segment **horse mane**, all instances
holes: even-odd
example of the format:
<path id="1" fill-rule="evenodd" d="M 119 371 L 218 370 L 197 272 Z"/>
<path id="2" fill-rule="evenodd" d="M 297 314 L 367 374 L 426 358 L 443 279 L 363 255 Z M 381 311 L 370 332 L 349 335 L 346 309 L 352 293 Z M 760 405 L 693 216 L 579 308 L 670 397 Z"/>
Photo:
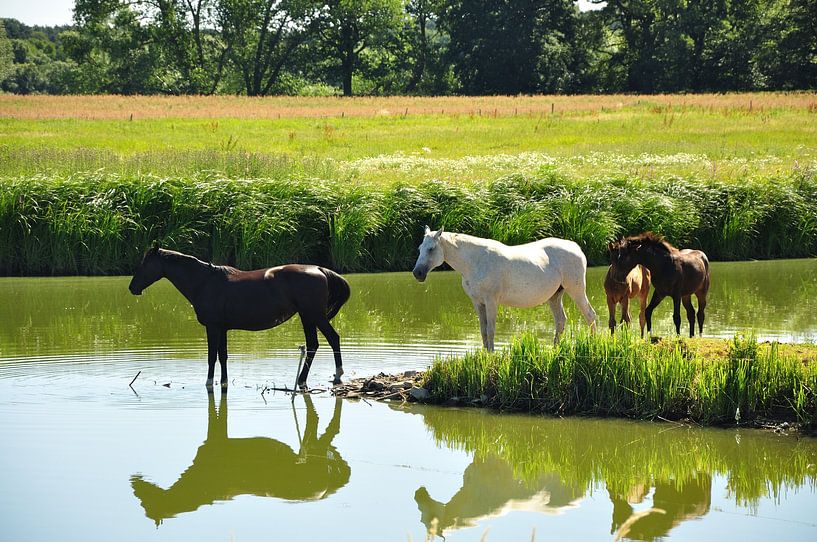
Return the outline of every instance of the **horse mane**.
<path id="1" fill-rule="evenodd" d="M 676 250 L 664 237 L 651 231 L 647 231 L 638 235 L 627 237 L 621 242 L 622 246 L 634 244 L 651 249 L 666 252 L 672 252 Z"/>
<path id="2" fill-rule="evenodd" d="M 216 265 L 211 262 L 200 260 L 194 256 L 171 250 L 159 248 L 155 253 L 159 257 L 162 259 L 177 262 L 195 263 L 200 265 L 209 267 L 212 270 L 218 270 L 228 274 L 234 273 L 237 270 L 228 266 L 224 266 Z"/>

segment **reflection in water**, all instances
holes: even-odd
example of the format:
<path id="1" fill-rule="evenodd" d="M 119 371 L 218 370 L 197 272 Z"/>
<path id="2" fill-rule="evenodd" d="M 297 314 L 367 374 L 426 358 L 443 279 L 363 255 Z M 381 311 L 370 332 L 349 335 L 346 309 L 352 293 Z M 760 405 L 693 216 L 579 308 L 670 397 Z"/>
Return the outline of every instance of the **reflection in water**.
<path id="1" fill-rule="evenodd" d="M 545 513 L 552 513 L 571 506 L 575 500 L 583 495 L 581 488 L 565 485 L 558 474 L 548 473 L 537 476 L 534 480 L 524 481 L 515 476 L 511 464 L 490 453 L 487 457 L 477 457 L 464 471 L 462 488 L 445 504 L 432 499 L 425 487 L 419 487 L 414 496 L 421 515 L 421 520 L 430 535 L 444 536 L 444 530 L 475 526 L 481 520 L 503 515 L 511 511 L 531 511 Z"/>
<path id="2" fill-rule="evenodd" d="M 740 432 L 602 419 L 556 419 L 523 415 L 503 415 L 477 410 L 413 407 L 405 412 L 419 414 L 439 445 L 474 453 L 474 460 L 464 473 L 462 488 L 446 503 L 437 502 L 422 485 L 415 493 L 421 520 L 430 535 L 443 536 L 447 530 L 475 526 L 481 520 L 518 510 L 550 513 L 568 510 L 595 488 L 606 486 L 612 507 L 611 533 L 617 539 L 656 540 L 666 536 L 679 524 L 708 515 L 713 501 L 713 476 L 725 477 L 727 494 L 739 506 L 755 506 L 760 499 L 779 496 L 784 489 L 795 494 L 803 486 L 813 488 L 817 477 L 817 441 L 808 438 L 796 440 L 756 431 Z"/>
<path id="3" fill-rule="evenodd" d="M 687 480 L 679 481 L 660 480 L 655 482 L 651 508 L 636 513 L 631 505 L 642 503 L 650 487 L 649 481 L 633 487 L 626 496 L 610 491 L 610 498 L 613 504 L 613 515 L 611 533 L 616 533 L 616 539 L 653 540 L 663 537 L 674 527 L 687 520 L 703 517 L 710 511 L 712 481 L 710 475 L 700 473 Z"/>
<path id="4" fill-rule="evenodd" d="M 311 398 L 307 395 L 303 396 L 306 406 L 306 424 L 299 452 L 295 452 L 287 445 L 274 439 L 262 437 L 240 438 L 228 438 L 227 394 L 223 393 L 216 411 L 214 395 L 209 395 L 207 438 L 198 450 L 192 464 L 170 488 L 163 489 L 137 475 L 131 476 L 131 485 L 147 516 L 159 525 L 164 520 L 218 501 L 226 501 L 240 495 L 254 495 L 299 501 L 324 499 L 348 483 L 351 469 L 331 443 L 340 430 L 342 399 L 336 399 L 332 418 L 323 435 L 317 436 L 318 417 Z"/>

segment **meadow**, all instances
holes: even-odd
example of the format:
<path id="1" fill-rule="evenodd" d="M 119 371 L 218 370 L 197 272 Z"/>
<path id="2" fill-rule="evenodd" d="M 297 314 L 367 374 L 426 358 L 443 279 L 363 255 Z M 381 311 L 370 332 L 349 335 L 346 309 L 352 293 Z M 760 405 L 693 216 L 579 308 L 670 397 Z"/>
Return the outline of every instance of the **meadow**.
<path id="1" fill-rule="evenodd" d="M 396 98 L 86 97 L 0 97 L 0 274 L 107 274 L 128 272 L 144 247 L 153 240 L 202 257 L 246 267 L 309 260 L 347 271 L 405 270 L 411 266 L 424 224 L 517 243 L 551 234 L 579 241 L 592 264 L 604 264 L 607 241 L 651 228 L 676 244 L 703 248 L 714 260 L 809 256 L 817 254 L 817 97 L 812 93 L 675 96 L 617 96 L 445 98 Z"/>

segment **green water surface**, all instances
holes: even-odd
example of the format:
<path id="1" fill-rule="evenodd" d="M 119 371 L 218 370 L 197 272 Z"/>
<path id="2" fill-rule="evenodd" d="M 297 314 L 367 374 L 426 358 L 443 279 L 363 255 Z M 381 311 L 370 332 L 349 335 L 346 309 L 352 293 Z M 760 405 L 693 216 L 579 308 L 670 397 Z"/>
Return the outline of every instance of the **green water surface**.
<path id="1" fill-rule="evenodd" d="M 327 392 L 293 398 L 281 393 L 261 393 L 266 386 L 292 384 L 302 334 L 297 320 L 265 333 L 230 332 L 230 389 L 226 395 L 205 393 L 204 334 L 183 298 L 164 280 L 137 298 L 127 292 L 128 277 L 90 278 L 0 279 L 0 511 L 4 540 L 427 540 L 610 540 L 817 539 L 817 439 L 738 429 L 705 429 L 677 424 L 499 414 L 473 409 L 441 408 L 335 400 Z M 479 346 L 476 316 L 454 273 L 440 272 L 418 285 L 409 274 L 351 275 L 352 298 L 334 322 L 341 336 L 346 373 L 359 376 L 425 368 L 435 357 Z M 730 337 L 740 331 L 754 332 L 760 339 L 813 340 L 817 337 L 817 261 L 715 263 L 705 335 Z M 549 309 L 502 310 L 498 327 L 499 343 L 524 329 L 550 336 L 553 330 Z M 333 371 L 331 353 L 323 341 L 309 381 L 315 386 L 323 386 Z M 604 268 L 588 272 L 589 295 L 603 325 L 607 315 L 600 286 Z M 666 301 L 656 312 L 656 333 L 671 332 L 671 305 Z M 571 301 L 566 301 L 570 320 L 580 321 Z"/>

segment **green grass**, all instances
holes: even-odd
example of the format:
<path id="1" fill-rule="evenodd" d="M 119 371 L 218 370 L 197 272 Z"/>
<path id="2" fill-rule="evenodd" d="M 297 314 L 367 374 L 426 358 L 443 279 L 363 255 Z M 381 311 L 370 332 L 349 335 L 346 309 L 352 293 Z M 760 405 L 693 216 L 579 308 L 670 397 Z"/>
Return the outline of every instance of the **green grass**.
<path id="1" fill-rule="evenodd" d="M 0 132 L 0 274 L 104 274 L 129 272 L 144 247 L 154 240 L 201 257 L 249 268 L 293 261 L 319 262 L 346 271 L 409 270 L 425 224 L 517 244 L 550 235 L 578 241 L 593 264 L 604 264 L 607 241 L 651 228 L 680 246 L 704 249 L 712 260 L 816 256 L 817 250 L 817 111 L 811 94 L 689 97 L 691 106 L 622 97 L 595 109 L 582 108 L 596 97 L 559 98 L 560 112 L 549 114 L 548 100 L 495 98 L 504 105 L 503 114 L 490 116 L 491 104 L 479 102 L 478 113 L 381 115 L 366 102 L 331 100 L 310 102 L 307 114 L 290 103 L 282 118 L 271 118 L 273 102 L 108 97 L 105 101 L 122 120 L 84 118 L 97 112 L 93 99 L 74 98 L 3 100 Z M 357 115 L 313 117 L 321 106 L 356 107 Z M 48 119 L 49 110 L 67 101 L 76 109 L 73 119 Z M 470 100 L 428 101 L 425 111 L 454 106 L 469 112 Z M 131 120 L 128 114 L 150 105 L 159 117 Z M 168 116 L 194 102 L 198 108 L 181 119 Z M 516 109 L 516 104 L 538 103 L 536 114 Z M 232 107 L 251 107 L 238 118 L 231 117 Z M 210 113 L 215 106 L 219 118 L 195 118 Z"/>
<path id="2" fill-rule="evenodd" d="M 623 332 L 614 336 L 579 333 L 553 346 L 544 344 L 531 335 L 524 335 L 514 340 L 509 347 L 498 353 L 479 351 L 445 360 L 437 360 L 426 375 L 426 384 L 436 401 L 445 401 L 453 397 L 488 397 L 490 405 L 506 410 L 519 410 L 566 414 L 587 414 L 643 418 L 691 419 L 704 424 L 720 424 L 752 421 L 758 417 L 797 421 L 809 426 L 817 424 L 817 364 L 804 362 L 797 356 L 782 353 L 776 344 L 762 350 L 754 339 L 734 338 L 725 356 L 703 355 L 689 348 L 685 340 L 654 345 Z"/>
<path id="3" fill-rule="evenodd" d="M 105 120 L 0 118 L 0 174 L 15 175 L 47 172 L 65 174 L 102 168 L 119 174 L 148 173 L 167 175 L 213 170 L 226 177 L 274 177 L 284 169 L 296 174 L 383 183 L 399 181 L 412 182 L 438 178 L 452 182 L 490 179 L 525 168 L 555 168 L 584 177 L 617 172 L 645 177 L 670 173 L 736 180 L 747 174 L 771 175 L 790 172 L 817 160 L 817 114 L 808 109 L 778 108 L 754 111 L 694 107 L 671 109 L 644 106 L 600 111 L 576 111 L 553 115 L 492 117 L 467 115 L 425 115 L 328 118 L 241 119 L 189 119 Z M 534 160 L 513 160 L 524 153 L 534 153 Z"/>
<path id="4" fill-rule="evenodd" d="M 144 249 L 157 239 L 166 246 L 210 260 L 244 268 L 263 267 L 288 262 L 313 262 L 331 266 L 341 271 L 379 271 L 411 269 L 425 224 L 517 244 L 550 235 L 578 241 L 592 264 L 606 263 L 606 243 L 622 235 L 651 230 L 662 233 L 677 246 L 702 248 L 712 260 L 811 256 L 817 254 L 817 172 L 806 171 L 777 179 L 747 179 L 742 184 L 670 177 L 646 181 L 617 177 L 581 180 L 554 173 L 505 176 L 491 182 L 465 184 L 430 181 L 389 185 L 296 179 L 232 180 L 204 174 L 170 179 L 148 175 L 121 176 L 104 172 L 62 176 L 43 176 L 0 178 L 0 274 L 128 274 Z"/>

